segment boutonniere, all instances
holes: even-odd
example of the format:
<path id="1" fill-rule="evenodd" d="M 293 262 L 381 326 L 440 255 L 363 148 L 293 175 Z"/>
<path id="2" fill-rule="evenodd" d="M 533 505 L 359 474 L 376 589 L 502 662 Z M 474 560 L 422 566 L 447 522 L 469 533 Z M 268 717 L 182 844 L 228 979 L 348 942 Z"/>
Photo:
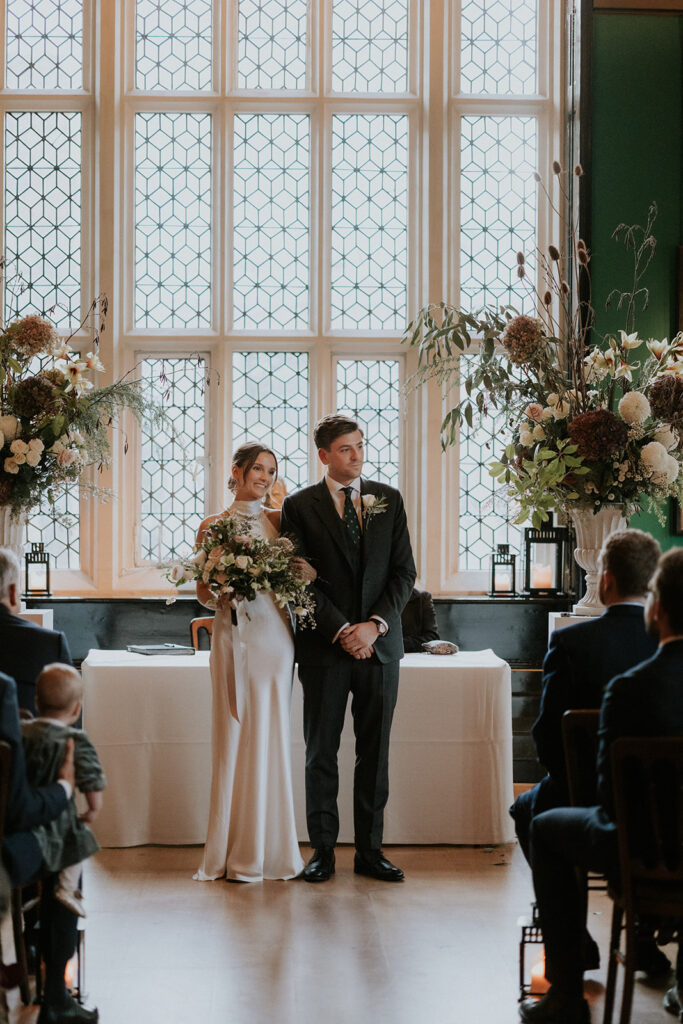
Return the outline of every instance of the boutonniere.
<path id="1" fill-rule="evenodd" d="M 385 512 L 388 507 L 388 502 L 385 495 L 366 494 L 362 495 L 363 519 L 367 525 L 373 517 Z"/>

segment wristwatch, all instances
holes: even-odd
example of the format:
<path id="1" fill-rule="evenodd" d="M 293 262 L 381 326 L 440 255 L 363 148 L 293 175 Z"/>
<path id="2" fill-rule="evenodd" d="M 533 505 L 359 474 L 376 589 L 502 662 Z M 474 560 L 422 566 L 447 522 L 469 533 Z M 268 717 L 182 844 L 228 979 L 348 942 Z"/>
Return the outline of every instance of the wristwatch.
<path id="1" fill-rule="evenodd" d="M 387 626 L 379 617 L 375 616 L 370 616 L 370 621 L 372 621 L 377 625 L 378 631 L 378 636 L 383 637 L 387 634 L 388 630 Z"/>

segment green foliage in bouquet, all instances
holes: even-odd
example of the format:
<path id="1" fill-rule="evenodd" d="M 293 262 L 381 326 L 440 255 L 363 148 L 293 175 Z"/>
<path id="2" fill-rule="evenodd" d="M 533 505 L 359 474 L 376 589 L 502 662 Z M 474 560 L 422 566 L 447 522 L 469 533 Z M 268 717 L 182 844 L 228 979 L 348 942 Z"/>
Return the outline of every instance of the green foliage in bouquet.
<path id="1" fill-rule="evenodd" d="M 53 324 L 39 315 L 28 315 L 15 320 L 0 331 L 0 505 L 9 506 L 17 516 L 47 502 L 53 504 L 59 494 L 68 484 L 78 481 L 86 467 L 108 465 L 111 453 L 107 429 L 129 408 L 138 419 L 149 410 L 139 381 L 124 378 L 101 388 L 95 386 L 91 375 L 104 369 L 97 354 L 100 336 L 105 327 L 107 299 L 99 296 L 92 303 L 78 329 L 92 328 L 92 350 L 83 355 L 72 350 L 73 334 L 61 341 Z M 103 498 L 110 493 L 89 484 L 81 484 Z"/>
<path id="2" fill-rule="evenodd" d="M 302 626 L 315 626 L 314 602 L 308 583 L 298 575 L 294 564 L 295 550 L 293 543 L 285 536 L 269 540 L 250 535 L 249 517 L 237 514 L 218 517 L 211 522 L 195 546 L 192 556 L 175 564 L 165 571 L 165 578 L 178 587 L 192 581 L 201 582 L 207 586 L 213 595 L 209 607 L 216 608 L 221 598 L 251 601 L 260 593 L 270 593 L 278 606 L 283 608 L 289 605 Z"/>
<path id="3" fill-rule="evenodd" d="M 605 337 L 599 345 L 589 344 L 594 318 L 590 295 L 589 253 L 576 228 L 570 234 L 569 256 L 564 256 L 554 244 L 538 256 L 547 289 L 540 295 L 530 286 L 536 309 L 536 316 L 520 315 L 509 306 L 472 312 L 442 302 L 423 308 L 408 326 L 402 342 L 418 349 L 418 369 L 407 385 L 413 387 L 434 380 L 457 399 L 441 422 L 442 448 L 457 444 L 459 433 L 495 410 L 504 417 L 505 426 L 500 432 L 501 450 L 488 469 L 520 506 L 517 524 L 530 518 L 538 528 L 553 510 L 591 507 L 597 512 L 604 504 L 623 504 L 625 516 L 636 512 L 642 496 L 660 517 L 662 498 L 681 495 L 683 451 L 683 333 L 670 341 L 639 338 L 634 328 L 635 307 L 649 298 L 640 281 L 657 247 L 652 231 L 657 206 L 651 205 L 646 226 L 620 224 L 613 236 L 634 253 L 632 288 L 609 296 L 625 314 L 626 329 Z M 527 280 L 525 255 L 517 253 L 517 277 Z M 556 162 L 553 167 L 561 186 L 562 169 Z"/>

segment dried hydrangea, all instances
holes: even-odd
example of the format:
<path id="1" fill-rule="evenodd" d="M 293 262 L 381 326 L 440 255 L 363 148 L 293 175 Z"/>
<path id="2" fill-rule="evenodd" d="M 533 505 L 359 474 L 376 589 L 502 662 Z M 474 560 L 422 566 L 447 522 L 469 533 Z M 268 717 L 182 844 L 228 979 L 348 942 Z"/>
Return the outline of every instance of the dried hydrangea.
<path id="1" fill-rule="evenodd" d="M 5 332 L 5 337 L 10 347 L 14 349 L 20 358 L 29 359 L 38 355 L 53 354 L 58 344 L 59 339 L 54 325 L 37 315 L 29 315 L 11 323 Z"/>
<path id="2" fill-rule="evenodd" d="M 502 343 L 511 361 L 517 364 L 528 362 L 542 349 L 545 343 L 540 323 L 537 319 L 524 315 L 520 315 L 509 321 L 502 336 Z"/>
<path id="3" fill-rule="evenodd" d="M 23 420 L 32 420 L 51 412 L 55 408 L 56 390 L 53 384 L 39 375 L 19 381 L 11 391 L 11 406 L 15 414 Z"/>
<path id="4" fill-rule="evenodd" d="M 624 422 L 607 409 L 595 409 L 579 414 L 571 420 L 568 426 L 569 435 L 577 446 L 579 455 L 590 461 L 605 459 L 624 448 L 628 439 L 628 430 Z"/>
<path id="5" fill-rule="evenodd" d="M 673 374 L 662 374 L 655 379 L 650 388 L 648 397 L 652 411 L 654 417 L 672 423 L 679 423 L 683 421 L 683 380 Z"/>

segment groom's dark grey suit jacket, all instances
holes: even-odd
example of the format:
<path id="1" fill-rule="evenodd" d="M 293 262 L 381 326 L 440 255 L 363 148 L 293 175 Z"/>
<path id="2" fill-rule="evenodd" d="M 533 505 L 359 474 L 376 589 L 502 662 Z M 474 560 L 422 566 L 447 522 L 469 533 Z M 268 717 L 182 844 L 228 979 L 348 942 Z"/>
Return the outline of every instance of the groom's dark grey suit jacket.
<path id="1" fill-rule="evenodd" d="M 316 626 L 315 630 L 298 628 L 296 634 L 296 658 L 300 665 L 329 665 L 340 659 L 349 659 L 340 644 L 332 642 L 341 627 L 350 622 L 366 621 L 373 613 L 385 620 L 389 628 L 386 636 L 377 638 L 373 645 L 378 660 L 383 663 L 399 660 L 403 654 L 401 613 L 411 593 L 416 575 L 402 497 L 397 490 L 381 483 L 361 479 L 361 496 L 371 494 L 386 498 L 387 509 L 369 517 L 364 523 L 359 555 L 355 554 L 344 523 L 337 511 L 325 479 L 284 499 L 280 532 L 294 541 L 300 554 L 311 562 L 319 574 L 312 587 L 316 605 Z"/>

